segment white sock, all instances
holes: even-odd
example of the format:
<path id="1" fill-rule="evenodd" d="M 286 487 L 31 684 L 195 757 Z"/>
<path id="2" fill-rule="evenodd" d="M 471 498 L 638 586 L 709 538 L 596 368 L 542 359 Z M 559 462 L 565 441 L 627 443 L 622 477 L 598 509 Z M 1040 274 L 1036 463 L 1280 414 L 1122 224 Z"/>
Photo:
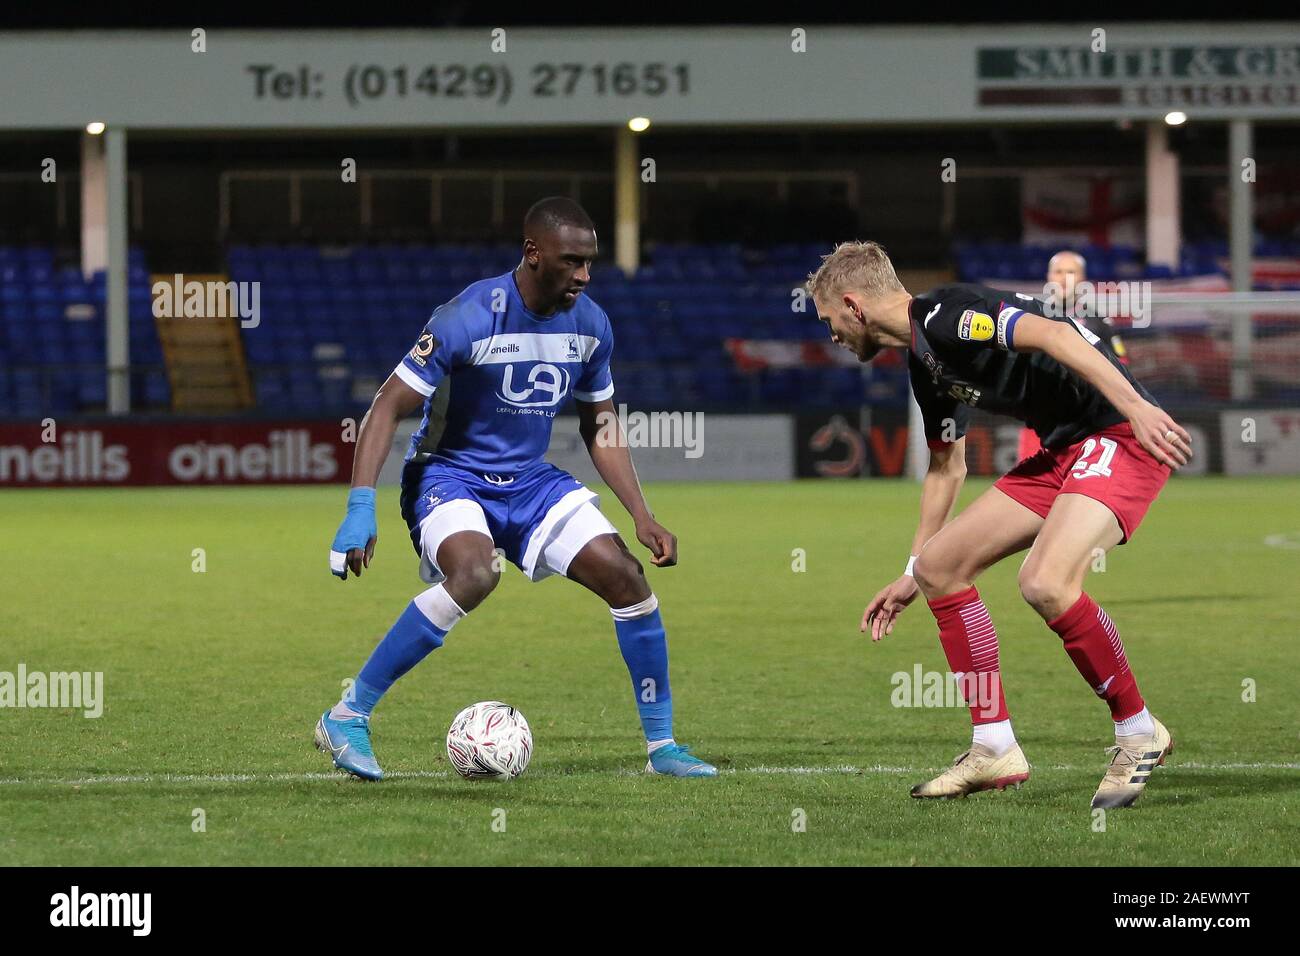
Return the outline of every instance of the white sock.
<path id="1" fill-rule="evenodd" d="M 647 742 L 647 750 L 648 754 L 652 753 L 661 748 L 675 743 L 674 738 L 667 738 L 662 740 L 653 741 Z"/>
<path id="2" fill-rule="evenodd" d="M 466 616 L 467 612 L 461 609 L 442 584 L 438 584 L 416 595 L 413 600 L 417 607 L 434 626 L 445 632 L 449 632 L 459 620 Z"/>
<path id="3" fill-rule="evenodd" d="M 1145 705 L 1140 712 L 1128 718 L 1115 722 L 1115 737 L 1126 736 L 1153 736 L 1155 731 L 1153 719 Z"/>
<path id="4" fill-rule="evenodd" d="M 330 715 L 331 719 L 342 720 L 363 716 L 365 716 L 353 710 L 345 702 L 341 701 L 331 708 Z"/>
<path id="5" fill-rule="evenodd" d="M 1000 721 L 973 725 L 973 744 L 981 745 L 999 756 L 1011 749 L 1017 742 L 1009 719 Z"/>

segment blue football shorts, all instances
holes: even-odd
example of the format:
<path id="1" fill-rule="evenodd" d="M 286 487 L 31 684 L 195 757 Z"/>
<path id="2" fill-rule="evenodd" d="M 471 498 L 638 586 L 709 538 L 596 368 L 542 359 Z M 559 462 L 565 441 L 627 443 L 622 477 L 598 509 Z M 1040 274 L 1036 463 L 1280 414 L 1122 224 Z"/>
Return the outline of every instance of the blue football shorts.
<path id="1" fill-rule="evenodd" d="M 478 473 L 437 459 L 424 464 L 408 463 L 403 470 L 401 505 L 413 545 L 420 557 L 420 576 L 431 585 L 445 579 L 437 563 L 438 548 L 450 535 L 467 530 L 481 533 L 531 580 L 536 581 L 553 574 L 565 575 L 572 558 L 595 537 L 618 532 L 599 509 L 599 496 L 568 473 L 544 461 L 510 476 Z"/>

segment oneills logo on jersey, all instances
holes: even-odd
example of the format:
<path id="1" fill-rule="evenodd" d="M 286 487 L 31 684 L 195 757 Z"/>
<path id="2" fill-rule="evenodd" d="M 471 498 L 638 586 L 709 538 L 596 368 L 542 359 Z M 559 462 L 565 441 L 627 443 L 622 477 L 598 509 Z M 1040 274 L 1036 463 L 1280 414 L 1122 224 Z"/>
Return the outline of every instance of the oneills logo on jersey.
<path id="1" fill-rule="evenodd" d="M 437 348 L 437 340 L 431 332 L 425 331 L 418 339 L 410 354 L 411 359 L 418 365 L 422 367 L 426 366 L 428 357 Z"/>
<path id="2" fill-rule="evenodd" d="M 971 310 L 967 310 L 962 313 L 957 329 L 958 337 L 967 341 L 987 341 L 993 337 L 995 329 L 994 321 L 989 315 Z"/>

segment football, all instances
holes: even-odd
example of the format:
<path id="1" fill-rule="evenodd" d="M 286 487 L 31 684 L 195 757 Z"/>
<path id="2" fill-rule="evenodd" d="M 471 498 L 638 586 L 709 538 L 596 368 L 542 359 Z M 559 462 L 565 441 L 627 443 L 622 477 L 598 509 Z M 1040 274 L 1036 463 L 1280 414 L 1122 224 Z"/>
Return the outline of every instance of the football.
<path id="1" fill-rule="evenodd" d="M 533 748 L 532 734 L 527 721 L 521 712 L 500 701 L 477 702 L 463 710 L 453 720 L 446 738 L 448 758 L 458 773 L 466 779 L 488 779 L 511 780 L 522 774 L 528 766 Z"/>

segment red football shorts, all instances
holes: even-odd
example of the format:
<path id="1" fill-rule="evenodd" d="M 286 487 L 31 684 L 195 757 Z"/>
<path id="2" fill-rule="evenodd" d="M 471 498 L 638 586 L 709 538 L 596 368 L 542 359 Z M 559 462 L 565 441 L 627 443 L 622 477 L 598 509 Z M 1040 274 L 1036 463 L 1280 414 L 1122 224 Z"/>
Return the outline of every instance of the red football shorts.
<path id="1" fill-rule="evenodd" d="M 1058 495 L 1068 493 L 1085 495 L 1099 501 L 1115 514 L 1123 534 L 1122 544 L 1129 540 L 1170 475 L 1170 469 L 1158 461 L 1140 446 L 1129 424 L 1125 422 L 1102 430 L 1076 443 L 1055 450 L 1044 448 L 1023 460 L 994 485 L 1014 500 L 1045 518 Z"/>
<path id="2" fill-rule="evenodd" d="M 1026 427 L 1021 429 L 1018 446 L 1018 460 L 1022 460 L 1031 456 L 1041 449 L 1042 446 L 1037 434 L 1031 429 Z"/>

